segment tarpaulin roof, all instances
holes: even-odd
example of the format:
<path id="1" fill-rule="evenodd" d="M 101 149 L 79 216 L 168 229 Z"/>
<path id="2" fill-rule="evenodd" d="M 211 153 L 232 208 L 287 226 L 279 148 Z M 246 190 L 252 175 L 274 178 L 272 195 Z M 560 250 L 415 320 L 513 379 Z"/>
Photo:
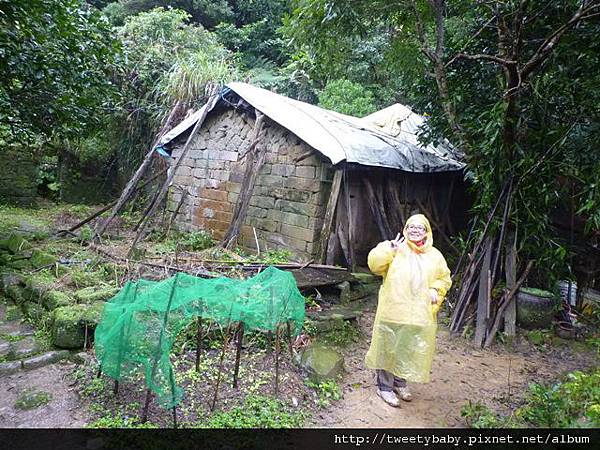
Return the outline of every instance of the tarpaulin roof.
<path id="1" fill-rule="evenodd" d="M 462 170 L 465 166 L 460 160 L 460 154 L 447 142 L 436 145 L 422 146 L 417 139 L 417 133 L 426 120 L 403 105 L 395 105 L 361 119 L 345 115 L 282 96 L 267 90 L 243 83 L 235 82 L 227 85 L 221 93 L 222 97 L 232 91 L 247 103 L 290 131 L 329 159 L 334 165 L 344 161 L 363 165 L 399 169 L 411 172 L 441 172 Z M 193 126 L 202 114 L 205 106 L 182 122 L 161 139 L 160 144 L 165 145 Z"/>

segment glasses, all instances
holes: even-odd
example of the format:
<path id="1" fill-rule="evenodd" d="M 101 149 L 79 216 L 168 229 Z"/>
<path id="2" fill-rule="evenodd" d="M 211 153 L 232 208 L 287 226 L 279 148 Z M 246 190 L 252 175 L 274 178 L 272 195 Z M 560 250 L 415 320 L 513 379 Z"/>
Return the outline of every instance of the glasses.
<path id="1" fill-rule="evenodd" d="M 412 230 L 425 232 L 427 228 L 421 225 L 409 225 L 405 228 L 407 228 L 407 230 Z"/>

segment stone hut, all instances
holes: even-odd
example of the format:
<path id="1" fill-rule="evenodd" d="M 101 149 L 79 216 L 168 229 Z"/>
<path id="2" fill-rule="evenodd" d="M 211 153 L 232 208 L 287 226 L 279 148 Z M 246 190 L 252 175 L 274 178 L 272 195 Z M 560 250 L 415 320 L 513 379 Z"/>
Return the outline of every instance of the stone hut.
<path id="1" fill-rule="evenodd" d="M 237 244 L 251 251 L 278 249 L 289 249 L 297 260 L 353 265 L 365 263 L 368 250 L 380 240 L 393 238 L 408 214 L 419 211 L 430 215 L 441 233 L 448 235 L 460 228 L 467 206 L 462 174 L 463 164 L 456 159 L 456 153 L 449 144 L 423 147 L 416 140 L 416 129 L 419 116 L 402 106 L 359 119 L 329 111 L 242 83 L 231 83 L 223 89 L 211 110 L 207 105 L 186 119 L 162 138 L 160 145 L 170 153 L 173 161 L 180 159 L 193 127 L 204 114 L 204 121 L 191 139 L 176 172 L 170 191 L 168 210 L 177 212 L 176 227 L 185 230 L 209 230 L 216 239 L 223 240 L 238 222 Z M 242 207 L 244 196 L 248 197 L 247 208 Z"/>

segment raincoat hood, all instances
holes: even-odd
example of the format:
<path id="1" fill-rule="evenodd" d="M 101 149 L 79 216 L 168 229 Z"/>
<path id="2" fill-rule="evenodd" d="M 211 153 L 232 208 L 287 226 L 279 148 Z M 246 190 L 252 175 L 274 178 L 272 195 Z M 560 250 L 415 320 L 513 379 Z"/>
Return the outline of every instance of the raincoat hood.
<path id="1" fill-rule="evenodd" d="M 415 214 L 410 217 L 406 222 L 403 231 L 403 235 L 407 244 L 409 248 L 418 253 L 422 253 L 426 252 L 433 247 L 433 238 L 432 229 L 429 220 L 422 214 Z M 412 224 L 417 224 L 425 226 L 426 232 L 424 240 L 424 244 L 421 246 L 416 245 L 415 243 L 409 240 L 408 235 L 407 227 Z"/>

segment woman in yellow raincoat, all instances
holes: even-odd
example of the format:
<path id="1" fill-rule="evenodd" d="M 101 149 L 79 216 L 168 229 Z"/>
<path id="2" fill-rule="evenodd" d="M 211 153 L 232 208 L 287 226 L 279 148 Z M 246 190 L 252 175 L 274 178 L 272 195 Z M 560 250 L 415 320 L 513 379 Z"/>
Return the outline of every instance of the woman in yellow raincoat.
<path id="1" fill-rule="evenodd" d="M 435 340 L 437 325 L 436 315 L 447 292 L 451 285 L 450 273 L 445 260 L 440 251 L 433 247 L 432 229 L 428 220 L 424 215 L 418 214 L 408 218 L 403 231 L 403 239 L 398 240 L 400 233 L 395 240 L 381 242 L 368 255 L 368 265 L 372 272 L 383 277 L 383 282 L 380 290 L 371 343 L 365 359 L 366 367 L 377 370 L 378 394 L 385 402 L 393 406 L 400 406 L 394 391 L 405 401 L 410 401 L 412 397 L 406 386 L 406 381 L 419 382 L 429 382 L 430 370 L 435 348 Z"/>

